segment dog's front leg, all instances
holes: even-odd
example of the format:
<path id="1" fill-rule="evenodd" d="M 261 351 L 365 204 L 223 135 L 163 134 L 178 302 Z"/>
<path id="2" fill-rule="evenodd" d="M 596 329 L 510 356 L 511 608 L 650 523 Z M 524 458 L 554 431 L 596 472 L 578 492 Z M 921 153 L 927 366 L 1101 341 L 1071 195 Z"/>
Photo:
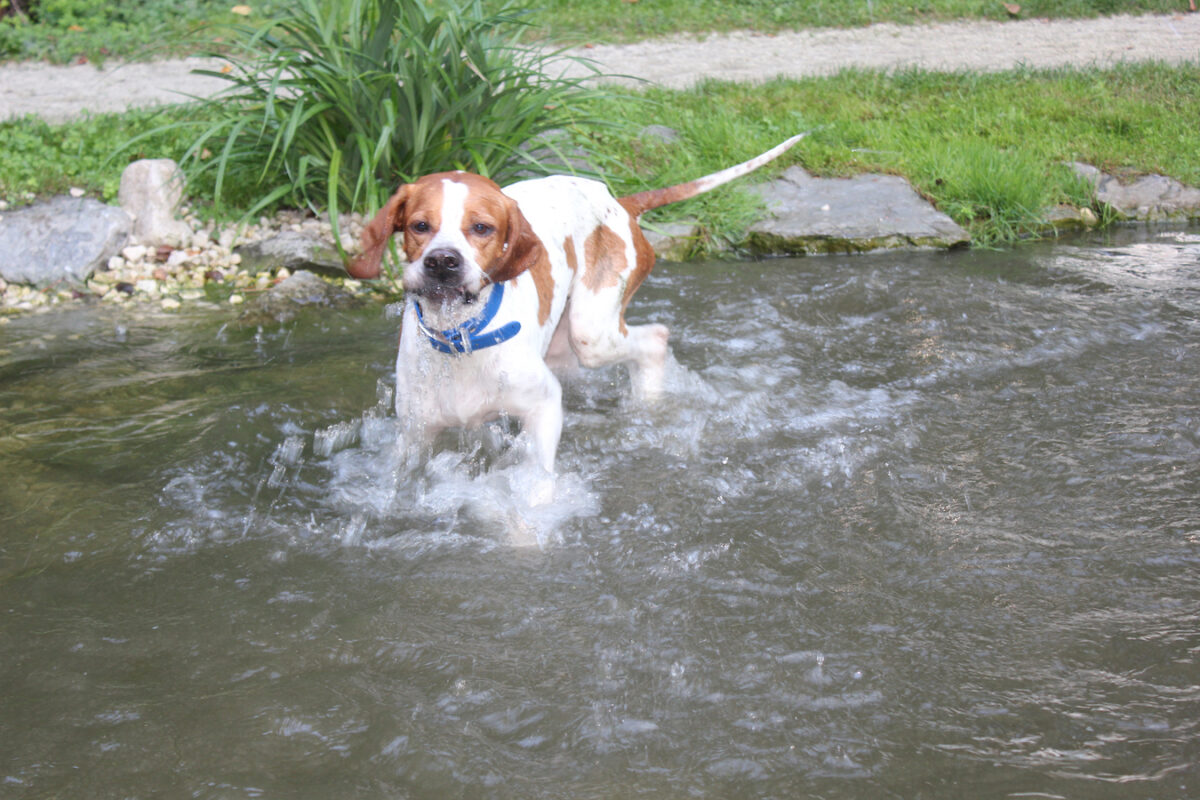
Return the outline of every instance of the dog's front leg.
<path id="1" fill-rule="evenodd" d="M 422 368 L 417 345 L 422 343 L 407 340 L 408 331 L 416 329 L 415 320 L 410 327 L 406 318 L 396 362 L 395 377 L 395 410 L 400 429 L 400 446 L 408 463 L 414 465 L 431 454 L 434 438 L 445 427 L 436 414 L 437 402 L 429 393 L 430 382 L 422 376 Z"/>
<path id="2" fill-rule="evenodd" d="M 523 434 L 527 440 L 527 461 L 539 469 L 530 491 L 528 501 L 531 506 L 542 505 L 552 502 L 554 494 L 554 473 L 557 449 L 561 435 L 563 418 L 561 385 L 548 368 L 543 367 L 544 371 L 535 385 L 525 395 L 522 407 L 516 414 L 520 421 Z"/>
<path id="3" fill-rule="evenodd" d="M 395 408 L 399 429 L 398 446 L 405 462 L 411 467 L 415 466 L 421 458 L 426 457 L 432 448 L 432 437 L 428 432 L 429 426 L 421 420 L 418 414 L 419 403 L 412 393 L 413 388 L 402 371 L 398 368 L 395 393 Z"/>
<path id="4" fill-rule="evenodd" d="M 530 455 L 533 462 L 539 465 L 546 474 L 553 474 L 555 465 L 557 447 L 560 439 L 563 421 L 563 414 L 560 399 L 562 390 L 558 390 L 555 401 L 543 403 L 523 416 L 522 427 L 526 432 L 530 440 Z"/>

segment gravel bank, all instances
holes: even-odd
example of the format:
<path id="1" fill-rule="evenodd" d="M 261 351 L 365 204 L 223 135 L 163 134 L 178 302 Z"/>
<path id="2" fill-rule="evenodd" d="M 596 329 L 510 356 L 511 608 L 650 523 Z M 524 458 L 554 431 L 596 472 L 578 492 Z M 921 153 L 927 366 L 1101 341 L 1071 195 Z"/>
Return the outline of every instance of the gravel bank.
<path id="1" fill-rule="evenodd" d="M 100 270 L 96 271 L 87 281 L 42 288 L 21 284 L 8 284 L 0 277 L 0 326 L 8 322 L 8 317 L 25 313 L 42 313 L 84 301 L 176 311 L 186 304 L 237 307 L 292 276 L 287 267 L 267 271 L 247 269 L 235 248 L 289 231 L 332 243 L 334 236 L 327 216 L 315 218 L 301 211 L 286 210 L 244 227 L 231 224 L 218 227 L 213 221 L 203 221 L 184 210 L 183 219 L 193 231 L 188 241 L 180 247 L 146 245 L 134 238 Z M 355 249 L 365 220 L 359 214 L 348 214 L 341 219 L 341 242 L 346 249 Z M 335 279 L 348 291 L 368 297 L 381 298 L 381 294 L 346 276 Z"/>

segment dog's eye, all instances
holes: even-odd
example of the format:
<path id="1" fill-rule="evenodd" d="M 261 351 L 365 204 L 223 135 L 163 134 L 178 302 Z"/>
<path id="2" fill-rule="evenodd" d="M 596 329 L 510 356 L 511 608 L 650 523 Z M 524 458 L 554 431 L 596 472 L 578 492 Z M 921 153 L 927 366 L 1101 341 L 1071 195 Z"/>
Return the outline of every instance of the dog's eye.
<path id="1" fill-rule="evenodd" d="M 415 221 L 410 226 L 411 230 L 416 233 L 426 233 L 430 231 L 431 227 L 429 223 L 425 221 Z"/>
<path id="2" fill-rule="evenodd" d="M 494 230 L 493 226 L 479 222 L 472 225 L 472 230 L 476 235 L 483 236 L 490 235 Z"/>

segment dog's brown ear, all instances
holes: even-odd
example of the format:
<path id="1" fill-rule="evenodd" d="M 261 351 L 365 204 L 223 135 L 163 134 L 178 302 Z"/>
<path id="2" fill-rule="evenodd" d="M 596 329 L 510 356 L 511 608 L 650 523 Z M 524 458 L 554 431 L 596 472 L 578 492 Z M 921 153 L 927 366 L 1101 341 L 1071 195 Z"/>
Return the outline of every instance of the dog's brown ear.
<path id="1" fill-rule="evenodd" d="M 411 189 L 411 184 L 405 184 L 398 189 L 374 218 L 364 227 L 361 237 L 363 248 L 362 254 L 348 263 L 346 269 L 353 278 L 368 279 L 377 278 L 380 274 L 383 254 L 393 234 L 402 228 L 404 207 Z"/>
<path id="2" fill-rule="evenodd" d="M 498 283 L 507 281 L 532 268 L 544 254 L 544 249 L 540 240 L 532 229 L 515 200 L 506 197 L 508 229 L 502 254 L 494 262 L 487 272 L 491 282 Z"/>

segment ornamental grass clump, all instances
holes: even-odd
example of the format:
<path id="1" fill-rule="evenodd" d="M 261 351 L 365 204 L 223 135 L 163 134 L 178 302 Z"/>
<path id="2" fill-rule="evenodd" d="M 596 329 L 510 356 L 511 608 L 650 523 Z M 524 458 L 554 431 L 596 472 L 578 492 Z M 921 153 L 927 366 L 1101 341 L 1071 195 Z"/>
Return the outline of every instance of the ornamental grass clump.
<path id="1" fill-rule="evenodd" d="M 378 209 L 398 184 L 437 170 L 468 169 L 505 183 L 523 171 L 540 172 L 539 160 L 520 146 L 549 130 L 582 123 L 577 110 L 596 94 L 577 78 L 551 77 L 556 62 L 561 73 L 563 55 L 520 44 L 524 11 L 510 5 L 488 13 L 479 0 L 298 0 L 287 13 L 256 29 L 243 29 L 244 43 L 229 60 L 230 71 L 204 71 L 231 84 L 197 113 L 197 133 L 182 162 L 190 178 L 211 186 L 218 213 L 226 200 L 250 215 L 277 204 L 329 211 L 336 225 L 338 211 Z"/>

